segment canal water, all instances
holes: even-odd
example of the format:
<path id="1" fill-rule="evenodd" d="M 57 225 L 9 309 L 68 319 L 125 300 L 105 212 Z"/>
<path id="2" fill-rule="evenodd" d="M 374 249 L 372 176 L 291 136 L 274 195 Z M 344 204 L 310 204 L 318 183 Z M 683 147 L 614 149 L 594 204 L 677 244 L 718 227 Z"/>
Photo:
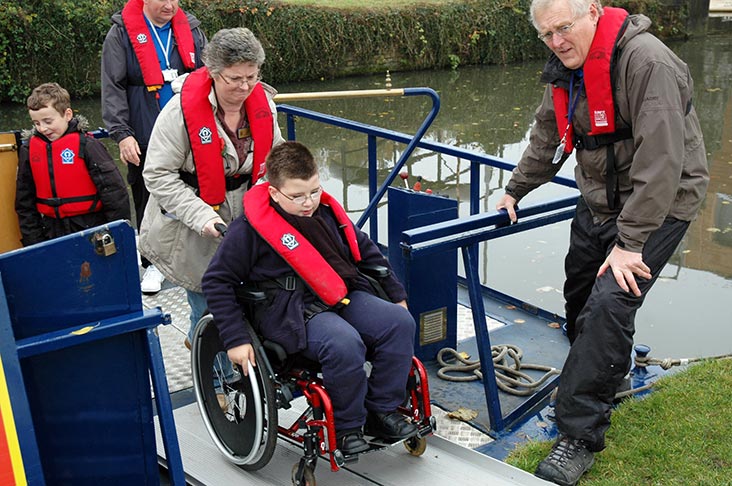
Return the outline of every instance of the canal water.
<path id="1" fill-rule="evenodd" d="M 671 46 L 689 64 L 695 81 L 695 105 L 701 121 L 712 179 L 700 214 L 638 314 L 636 342 L 651 345 L 654 357 L 689 358 L 732 353 L 732 60 L 732 33 L 724 36 L 704 37 Z M 517 162 L 528 141 L 528 133 L 544 87 L 537 81 L 543 62 L 501 67 L 462 67 L 456 70 L 390 73 L 392 87 L 429 87 L 440 93 L 441 109 L 426 138 Z M 565 222 L 484 244 L 481 249 L 480 276 L 483 283 L 554 313 L 563 314 L 563 260 L 568 244 L 569 222 Z M 355 220 L 368 203 L 366 163 L 366 136 L 300 119 L 297 126 L 297 138 L 312 148 L 322 167 L 323 186 L 342 201 Z M 416 131 L 432 105 L 425 97 L 405 97 L 295 102 L 290 104 L 410 134 Z M 417 150 L 407 163 L 410 185 L 422 177 L 422 188 L 460 200 L 460 215 L 468 215 L 468 162 Z M 385 88 L 386 76 L 370 76 L 277 86 L 281 93 Z M 482 211 L 492 212 L 510 173 L 486 167 L 482 172 Z M 0 105 L 0 131 L 31 126 L 23 105 Z M 399 158 L 404 145 L 380 141 L 378 149 L 380 175 L 387 172 Z M 570 189 L 548 184 L 527 196 L 523 206 L 575 193 Z M 74 100 L 73 108 L 90 119 L 92 127 L 102 126 L 99 100 Z M 380 209 L 381 241 L 386 242 L 386 213 Z M 561 174 L 572 178 L 573 159 L 564 165 Z M 280 124 L 284 131 L 285 121 L 281 117 Z"/>

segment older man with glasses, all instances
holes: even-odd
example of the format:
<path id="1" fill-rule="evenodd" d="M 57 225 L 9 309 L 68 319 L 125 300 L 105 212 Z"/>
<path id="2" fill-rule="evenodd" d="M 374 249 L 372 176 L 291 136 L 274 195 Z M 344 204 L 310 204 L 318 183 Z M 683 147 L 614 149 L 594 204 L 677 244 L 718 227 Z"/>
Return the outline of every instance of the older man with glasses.
<path id="1" fill-rule="evenodd" d="M 555 410 L 559 436 L 547 458 L 539 464 L 535 475 L 562 485 L 574 485 L 594 463 L 594 453 L 603 450 L 615 393 L 629 370 L 636 313 L 701 206 L 709 180 L 703 137 L 692 102 L 693 82 L 686 64 L 647 30 L 652 22 L 644 15 L 630 15 L 625 10 L 601 6 L 598 0 L 533 0 L 530 14 L 539 37 L 552 52 L 540 79 L 547 84 L 526 149 L 498 205 L 515 223 L 517 202 L 535 188 L 552 179 L 575 149 L 575 177 L 581 194 L 571 226 L 570 245 L 565 262 L 565 289 L 567 332 L 571 347 L 562 372 Z"/>

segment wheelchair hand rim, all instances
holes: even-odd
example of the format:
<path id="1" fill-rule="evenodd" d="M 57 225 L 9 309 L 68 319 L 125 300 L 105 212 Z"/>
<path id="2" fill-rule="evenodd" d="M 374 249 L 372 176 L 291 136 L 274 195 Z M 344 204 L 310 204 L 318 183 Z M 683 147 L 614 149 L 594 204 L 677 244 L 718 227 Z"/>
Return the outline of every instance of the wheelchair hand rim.
<path id="1" fill-rule="evenodd" d="M 197 350 L 200 346 L 200 338 L 206 326 L 213 322 L 212 314 L 206 314 L 197 325 L 193 337 L 191 356 L 191 361 L 194 390 L 198 408 L 207 431 L 211 439 L 222 454 L 231 462 L 236 465 L 246 465 L 258 461 L 265 450 L 262 446 L 263 424 L 263 412 L 260 388 L 252 366 L 248 362 L 248 376 L 254 397 L 255 427 L 255 436 L 252 447 L 248 454 L 244 457 L 236 455 L 221 441 L 213 428 L 204 403 L 204 398 L 197 371 L 199 358 Z"/>

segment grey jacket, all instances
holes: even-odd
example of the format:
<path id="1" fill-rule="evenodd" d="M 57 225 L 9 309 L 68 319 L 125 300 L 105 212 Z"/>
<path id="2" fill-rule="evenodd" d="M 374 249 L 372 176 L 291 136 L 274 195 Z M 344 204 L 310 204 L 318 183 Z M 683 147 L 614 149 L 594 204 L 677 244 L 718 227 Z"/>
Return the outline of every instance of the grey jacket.
<path id="1" fill-rule="evenodd" d="M 647 31 L 651 23 L 644 15 L 632 15 L 627 29 L 616 45 L 621 51 L 613 73 L 614 99 L 616 110 L 616 128 L 631 127 L 633 138 L 615 142 L 614 147 L 619 186 L 620 203 L 617 209 L 611 211 L 606 196 L 606 151 L 604 147 L 594 150 L 576 149 L 575 177 L 582 196 L 599 224 L 617 218 L 620 240 L 627 250 L 640 252 L 651 233 L 659 227 L 667 216 L 686 221 L 694 219 L 703 201 L 709 177 L 702 132 L 692 102 L 693 82 L 687 66 L 668 47 Z M 506 188 L 506 193 L 519 200 L 532 190 L 554 177 L 563 163 L 552 164 L 553 156 L 560 141 L 554 111 L 551 82 L 567 82 L 572 73 L 552 55 L 541 78 L 548 83 L 542 101 L 535 114 L 535 123 L 530 132 L 530 145 L 525 151 Z M 591 128 L 586 95 L 581 93 L 573 121 L 575 133 L 587 134 Z"/>
<path id="2" fill-rule="evenodd" d="M 246 183 L 236 190 L 227 191 L 225 202 L 216 210 L 197 196 L 195 189 L 181 180 L 179 170 L 195 174 L 195 167 L 183 118 L 179 92 L 186 75 L 174 80 L 173 89 L 177 93 L 161 112 L 155 124 L 150 140 L 143 176 L 150 195 L 140 231 L 139 251 L 157 267 L 169 281 L 192 291 L 201 292 L 201 278 L 215 252 L 220 240 L 201 236 L 204 225 L 218 216 L 227 224 L 243 213 L 242 199 L 247 187 Z M 251 173 L 253 157 L 251 151 L 241 167 L 235 149 L 217 118 L 218 134 L 226 144 L 223 163 L 226 176 Z M 277 122 L 276 106 L 272 99 L 276 93 L 275 89 L 263 83 L 273 117 L 273 146 L 284 142 Z M 208 96 L 214 114 L 218 106 L 213 86 Z"/>

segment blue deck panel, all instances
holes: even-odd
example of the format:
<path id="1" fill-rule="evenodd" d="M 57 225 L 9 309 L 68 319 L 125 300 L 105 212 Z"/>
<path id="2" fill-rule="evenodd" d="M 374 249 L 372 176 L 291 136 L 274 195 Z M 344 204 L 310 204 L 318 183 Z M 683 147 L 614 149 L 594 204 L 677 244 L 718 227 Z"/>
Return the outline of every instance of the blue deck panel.
<path id="1" fill-rule="evenodd" d="M 506 325 L 490 332 L 491 345 L 511 344 L 519 347 L 523 352 L 522 363 L 539 364 L 561 369 L 569 349 L 569 343 L 562 330 L 548 326 L 551 321 L 518 307 L 512 307 L 501 301 L 485 295 L 483 300 L 486 315 Z M 431 398 L 436 405 L 448 411 L 456 410 L 461 407 L 477 411 L 479 416 L 469 422 L 472 426 L 498 439 L 512 432 L 524 422 L 531 414 L 498 435 L 494 432 L 490 422 L 483 385 L 479 380 L 468 382 L 455 382 L 443 380 L 436 375 L 440 365 L 434 360 L 429 360 L 425 365 L 429 374 Z M 499 390 L 501 410 L 504 417 L 523 405 L 532 398 L 514 395 Z M 457 351 L 469 354 L 471 360 L 478 360 L 477 339 L 472 337 L 458 342 Z M 537 394 L 547 395 L 559 379 L 555 376 L 541 387 Z M 522 370 L 535 379 L 540 378 L 545 372 L 533 370 Z M 536 407 L 532 407 L 533 413 L 548 403 L 548 396 Z M 470 304 L 463 300 L 461 304 Z M 516 323 L 517 319 L 525 322 Z M 540 417 L 539 422 L 545 422 Z"/>

